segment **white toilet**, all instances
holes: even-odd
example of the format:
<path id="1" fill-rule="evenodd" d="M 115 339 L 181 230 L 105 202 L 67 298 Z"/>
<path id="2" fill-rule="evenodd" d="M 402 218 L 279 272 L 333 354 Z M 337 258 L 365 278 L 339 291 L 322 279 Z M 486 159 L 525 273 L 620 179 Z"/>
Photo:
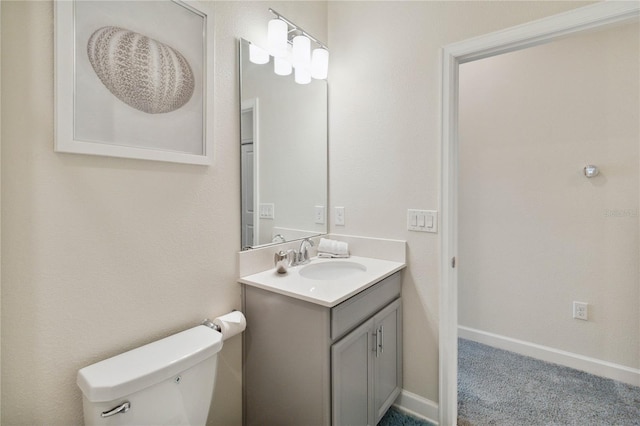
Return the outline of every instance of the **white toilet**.
<path id="1" fill-rule="evenodd" d="M 83 393 L 84 420 L 86 425 L 205 425 L 216 379 L 217 354 L 222 348 L 222 334 L 208 327 L 201 325 L 83 368 L 78 372 L 77 383 Z"/>

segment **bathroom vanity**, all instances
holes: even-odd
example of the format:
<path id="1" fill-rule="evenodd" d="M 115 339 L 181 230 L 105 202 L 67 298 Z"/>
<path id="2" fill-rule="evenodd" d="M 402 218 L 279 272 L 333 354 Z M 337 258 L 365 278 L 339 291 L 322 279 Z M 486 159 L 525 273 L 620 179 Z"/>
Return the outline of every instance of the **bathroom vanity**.
<path id="1" fill-rule="evenodd" d="M 315 260 L 308 265 L 289 269 L 287 276 L 281 276 L 272 270 L 242 278 L 244 311 L 248 325 L 244 335 L 244 423 L 248 425 L 375 425 L 398 396 L 402 386 L 402 324 L 401 273 L 404 263 L 353 257 L 346 260 L 331 260 L 325 269 L 323 260 Z M 364 266 L 364 271 L 355 270 L 353 265 Z"/>

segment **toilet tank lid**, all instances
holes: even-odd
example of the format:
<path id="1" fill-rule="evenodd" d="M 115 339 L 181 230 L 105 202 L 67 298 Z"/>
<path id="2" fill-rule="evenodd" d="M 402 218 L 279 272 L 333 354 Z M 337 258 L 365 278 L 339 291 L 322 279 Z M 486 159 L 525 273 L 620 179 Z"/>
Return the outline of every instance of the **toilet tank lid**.
<path id="1" fill-rule="evenodd" d="M 192 328 L 80 369 L 77 375 L 77 383 L 88 400 L 94 402 L 109 401 L 120 398 L 160 382 L 177 374 L 216 354 L 222 347 L 222 334 L 203 325 Z"/>

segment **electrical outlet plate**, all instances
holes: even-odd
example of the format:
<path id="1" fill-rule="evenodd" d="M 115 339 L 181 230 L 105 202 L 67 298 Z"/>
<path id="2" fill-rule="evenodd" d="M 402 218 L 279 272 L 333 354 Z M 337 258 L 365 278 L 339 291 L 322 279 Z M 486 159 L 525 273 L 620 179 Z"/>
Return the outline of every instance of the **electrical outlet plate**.
<path id="1" fill-rule="evenodd" d="M 325 222 L 325 206 L 315 206 L 315 223 L 318 224 L 324 224 Z"/>
<path id="2" fill-rule="evenodd" d="M 335 207 L 334 213 L 335 225 L 340 226 L 344 226 L 345 224 L 345 208 L 343 207 Z"/>
<path id="3" fill-rule="evenodd" d="M 588 303 L 584 302 L 573 301 L 573 318 L 581 320 L 588 320 Z"/>

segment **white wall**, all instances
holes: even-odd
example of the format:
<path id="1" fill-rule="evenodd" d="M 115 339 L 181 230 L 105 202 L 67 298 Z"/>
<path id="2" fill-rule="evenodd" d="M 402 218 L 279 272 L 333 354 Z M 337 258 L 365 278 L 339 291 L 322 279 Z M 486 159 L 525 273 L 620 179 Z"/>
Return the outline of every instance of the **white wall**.
<path id="1" fill-rule="evenodd" d="M 331 226 L 331 232 L 342 234 L 407 239 L 409 268 L 404 273 L 403 293 L 404 303 L 404 388 L 420 397 L 438 401 L 438 293 L 440 244 L 439 235 L 406 232 L 406 212 L 407 208 L 438 209 L 440 177 L 440 83 L 441 49 L 444 45 L 585 5 L 580 2 L 392 2 L 330 2 L 329 7 L 329 45 L 331 49 L 330 82 L 330 205 L 345 207 L 346 227 Z"/>
<path id="2" fill-rule="evenodd" d="M 638 265 L 640 254 L 638 210 L 640 122 L 640 52 L 638 23 L 575 36 L 557 42 L 461 65 L 460 72 L 460 215 L 459 325 L 465 326 L 630 367 L 640 368 L 640 279 Z M 572 301 L 589 302 L 589 322 L 572 319 Z M 582 174 L 585 164 L 595 164 L 602 170 L 600 175 L 589 180 Z"/>
<path id="3" fill-rule="evenodd" d="M 39 424 L 64 425 L 82 423 L 81 393 L 74 382 L 79 368 L 194 325 L 206 316 L 215 316 L 240 306 L 240 288 L 236 281 L 236 252 L 240 249 L 239 140 L 239 111 L 237 58 L 237 38 L 264 39 L 271 6 L 322 37 L 326 36 L 326 3 L 214 2 L 206 6 L 215 13 L 215 93 L 214 164 L 208 167 L 53 153 L 53 2 L 2 2 L 2 299 L 2 424 Z M 218 367 L 218 381 L 210 424 L 241 425 L 241 339 L 236 337 L 225 342 Z"/>

